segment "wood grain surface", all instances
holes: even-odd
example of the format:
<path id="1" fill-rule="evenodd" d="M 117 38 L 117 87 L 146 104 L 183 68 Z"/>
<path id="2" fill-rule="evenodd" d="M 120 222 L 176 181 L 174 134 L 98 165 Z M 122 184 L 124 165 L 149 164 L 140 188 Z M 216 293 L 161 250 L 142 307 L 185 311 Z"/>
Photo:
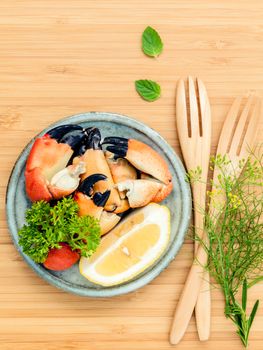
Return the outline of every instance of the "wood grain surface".
<path id="1" fill-rule="evenodd" d="M 0 147 L 1 224 L 0 231 L 0 350 L 28 350 L 82 349 L 95 350 L 167 350 L 172 348 L 167 341 L 174 310 L 192 260 L 193 250 L 192 242 L 186 241 L 178 256 L 164 272 L 149 285 L 129 295 L 108 299 L 89 299 L 68 294 L 54 288 L 42 280 L 24 263 L 12 244 L 6 224 L 4 201 L 7 181 L 15 161 L 22 149 L 37 132 L 60 118 L 84 111 L 111 111 L 126 114 L 144 122 L 156 130 L 180 153 L 175 126 L 175 86 L 178 79 L 189 74 L 201 77 L 206 84 L 211 103 L 213 124 L 212 149 L 214 153 L 225 115 L 235 96 L 252 92 L 263 97 L 263 2 L 259 0 L 191 0 L 111 0 L 0 0 L 0 124 L 1 128 Z M 212 326 L 211 339 L 205 343 L 199 342 L 193 317 L 183 340 L 176 349 L 242 349 L 231 322 L 225 319 L 223 311 L 224 303 L 220 290 L 212 289 Z M 146 58 L 140 50 L 140 36 L 146 25 L 151 25 L 158 30 L 164 41 L 164 53 L 157 59 Z M 162 85 L 162 98 L 154 103 L 147 103 L 138 97 L 134 88 L 134 80 L 145 78 L 156 80 Z M 250 349 L 263 349 L 263 308 L 261 304 L 251 332 Z M 253 287 L 249 292 L 249 308 L 258 297 L 262 301 L 263 284 Z M 259 141 L 263 141 L 263 125 L 260 125 Z"/>

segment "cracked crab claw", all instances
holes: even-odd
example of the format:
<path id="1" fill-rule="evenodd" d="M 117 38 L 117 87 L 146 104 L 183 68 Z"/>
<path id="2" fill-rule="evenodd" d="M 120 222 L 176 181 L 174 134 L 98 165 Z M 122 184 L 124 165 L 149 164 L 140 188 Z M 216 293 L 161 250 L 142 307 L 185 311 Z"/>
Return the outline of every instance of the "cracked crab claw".
<path id="1" fill-rule="evenodd" d="M 102 174 L 93 174 L 86 178 L 80 185 L 77 192 L 75 193 L 74 200 L 78 203 L 79 209 L 79 215 L 84 216 L 88 215 L 100 219 L 101 214 L 106 203 L 110 195 L 110 190 L 106 190 L 104 193 L 98 192 L 94 192 L 94 186 L 98 181 L 104 181 L 108 178 Z"/>
<path id="2" fill-rule="evenodd" d="M 129 204 L 131 208 L 135 208 L 144 206 L 151 202 L 155 197 L 162 186 L 159 182 L 140 179 L 138 180 L 127 180 L 123 182 L 121 182 L 116 185 L 119 190 L 121 191 L 125 191 Z"/>
<path id="3" fill-rule="evenodd" d="M 101 235 L 103 235 L 107 233 L 114 227 L 117 225 L 121 218 L 121 216 L 114 213 L 111 213 L 103 210 L 99 221 L 101 229 Z"/>
<path id="4" fill-rule="evenodd" d="M 162 201 L 165 198 L 171 193 L 173 186 L 171 181 L 168 185 L 165 185 L 161 183 L 161 189 L 157 192 L 156 196 L 152 199 L 152 201 L 157 203 Z M 149 175 L 144 173 L 141 173 L 141 179 L 149 180 L 150 181 L 154 181 L 160 183 L 160 182 Z"/>
<path id="5" fill-rule="evenodd" d="M 26 193 L 31 201 L 44 200 L 49 201 L 54 198 L 50 188 L 52 188 L 51 182 L 55 175 L 66 167 L 73 154 L 75 149 L 79 147 L 85 138 L 86 134 L 85 129 L 77 125 L 62 125 L 49 131 L 43 136 L 36 139 L 32 147 L 27 160 L 25 173 Z M 56 194 L 56 198 L 60 198 L 64 195 L 63 191 L 54 191 Z M 67 188 L 67 195 L 69 189 Z M 74 188 L 72 192 L 76 189 Z"/>
<path id="6" fill-rule="evenodd" d="M 86 172 L 81 176 L 81 182 L 91 175 L 100 173 L 105 175 L 105 181 L 99 181 L 95 184 L 93 188 L 94 192 L 104 192 L 108 190 L 110 191 L 110 195 L 107 201 L 105 206 L 105 210 L 110 211 L 114 211 L 120 204 L 120 198 L 119 194 L 117 190 L 114 186 L 114 183 L 110 169 L 104 155 L 101 145 L 101 136 L 100 132 L 98 128 L 90 128 L 88 134 L 86 142 L 82 150 L 83 154 L 79 158 L 75 158 L 73 162 L 74 164 L 80 161 L 85 162 Z"/>
<path id="7" fill-rule="evenodd" d="M 78 190 L 75 194 L 74 199 L 78 203 L 80 216 L 85 216 L 87 215 L 92 216 L 98 219 L 101 229 L 101 235 L 105 234 L 113 228 L 120 221 L 121 217 L 114 213 L 105 212 L 104 207 L 110 195 L 110 191 L 108 189 L 103 193 L 98 192 L 94 192 L 94 185 L 100 181 L 104 181 L 108 178 L 102 174 L 93 174 L 86 178 L 80 185 Z"/>
<path id="8" fill-rule="evenodd" d="M 106 137 L 103 142 L 103 144 L 111 144 L 105 148 L 109 151 L 115 154 L 115 157 L 125 158 L 137 169 L 143 172 L 148 174 L 162 182 L 167 185 L 172 181 L 172 177 L 167 164 L 163 158 L 152 148 L 146 144 L 137 140 L 133 139 L 128 139 L 120 137 Z"/>
<path id="9" fill-rule="evenodd" d="M 108 164 L 115 184 L 129 179 L 137 179 L 137 172 L 135 168 L 126 160 L 128 159 L 120 158 L 115 158 L 114 154 L 110 152 L 106 151 L 108 152 L 105 152 L 105 157 Z M 126 198 L 124 193 L 119 191 L 120 197 L 122 199 Z M 119 206 L 122 206 L 122 202 L 121 205 Z"/>
<path id="10" fill-rule="evenodd" d="M 167 164 L 165 161 L 156 151 L 146 144 L 137 140 L 133 139 L 128 139 L 120 137 L 106 137 L 103 142 L 103 144 L 110 144 L 106 148 L 107 151 L 114 153 L 114 158 L 124 158 L 128 160 L 134 167 L 144 173 L 144 177 L 141 176 L 142 180 L 143 178 L 153 182 L 156 181 L 161 183 L 161 188 L 156 195 L 156 197 L 151 199 L 155 202 L 160 202 L 169 195 L 172 190 L 173 186 L 172 181 L 172 176 L 170 172 Z"/>
<path id="11" fill-rule="evenodd" d="M 120 204 L 113 212 L 113 213 L 120 214 L 125 212 L 130 209 L 130 207 L 128 199 L 127 200 L 126 195 L 124 191 L 123 192 L 119 191 L 119 192 L 123 194 L 124 198 L 122 200 L 121 198 Z"/>
<path id="12" fill-rule="evenodd" d="M 72 193 L 76 190 L 79 184 L 80 180 L 80 175 L 84 173 L 85 171 L 85 166 L 84 162 L 81 162 L 75 165 L 71 165 L 66 168 L 63 169 L 57 173 L 53 176 L 49 185 L 48 184 L 48 188 L 54 199 L 58 199 L 71 194 Z"/>

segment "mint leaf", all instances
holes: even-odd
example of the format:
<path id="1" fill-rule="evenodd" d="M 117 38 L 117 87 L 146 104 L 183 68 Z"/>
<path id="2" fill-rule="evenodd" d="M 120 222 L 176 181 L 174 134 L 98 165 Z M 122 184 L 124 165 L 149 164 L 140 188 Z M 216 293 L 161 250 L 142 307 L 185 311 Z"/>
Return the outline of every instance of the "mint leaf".
<path id="1" fill-rule="evenodd" d="M 161 91 L 160 85 L 157 83 L 151 80 L 136 80 L 135 83 L 136 90 L 141 97 L 147 101 L 151 102 L 156 100 L 160 97 Z"/>
<path id="2" fill-rule="evenodd" d="M 160 55 L 163 49 L 163 43 L 157 31 L 151 27 L 149 25 L 144 31 L 142 35 L 142 49 L 145 54 L 152 57 L 156 57 Z"/>

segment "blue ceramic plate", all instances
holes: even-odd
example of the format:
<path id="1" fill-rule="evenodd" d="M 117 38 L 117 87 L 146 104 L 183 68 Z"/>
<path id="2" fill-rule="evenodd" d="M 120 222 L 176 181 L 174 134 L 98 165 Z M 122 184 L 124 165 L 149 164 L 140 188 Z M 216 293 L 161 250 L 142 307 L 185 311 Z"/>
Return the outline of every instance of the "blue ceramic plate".
<path id="1" fill-rule="evenodd" d="M 64 119 L 52 125 L 37 136 L 45 134 L 47 130 L 56 126 L 69 123 L 82 125 L 84 127 L 97 126 L 101 131 L 102 137 L 111 136 L 124 136 L 128 138 L 134 138 L 146 143 L 151 146 L 164 157 L 168 164 L 173 177 L 174 188 L 169 197 L 163 201 L 171 209 L 171 235 L 169 244 L 166 251 L 158 261 L 148 269 L 134 279 L 118 286 L 110 287 L 104 287 L 93 284 L 80 275 L 77 263 L 71 268 L 63 272 L 54 272 L 46 269 L 42 266 L 32 261 L 28 256 L 24 255 L 18 243 L 18 231 L 23 225 L 25 221 L 25 211 L 31 204 L 26 195 L 24 173 L 26 161 L 34 140 L 29 143 L 23 151 L 17 161 L 13 169 L 8 185 L 6 203 L 7 217 L 10 233 L 17 249 L 29 266 L 41 277 L 51 284 L 68 292 L 74 293 L 82 296 L 95 297 L 107 297 L 119 295 L 133 291 L 145 285 L 155 278 L 174 258 L 178 252 L 182 244 L 187 231 L 191 214 L 191 199 L 189 186 L 185 181 L 185 171 L 178 157 L 164 139 L 155 131 L 143 124 L 133 119 L 120 115 L 109 113 L 92 112 L 76 115 Z"/>

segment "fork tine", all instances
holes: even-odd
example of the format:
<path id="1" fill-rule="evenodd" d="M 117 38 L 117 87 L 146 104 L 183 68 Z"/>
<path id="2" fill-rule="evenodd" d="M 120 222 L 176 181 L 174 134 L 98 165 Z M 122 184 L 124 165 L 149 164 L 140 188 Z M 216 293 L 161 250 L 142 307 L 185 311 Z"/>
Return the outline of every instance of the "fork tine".
<path id="1" fill-rule="evenodd" d="M 199 97 L 200 107 L 201 127 L 200 134 L 205 137 L 204 138 L 208 137 L 211 133 L 211 114 L 209 101 L 207 93 L 207 91 L 204 84 L 201 79 L 197 78 L 197 84 Z"/>
<path id="2" fill-rule="evenodd" d="M 189 134 L 187 119 L 187 113 L 186 96 L 184 80 L 180 79 L 177 85 L 176 104 L 176 116 L 177 128 L 179 132 L 180 130 L 179 135 L 180 141 L 181 143 L 181 138 L 188 138 Z M 182 137 L 180 137 L 181 135 L 182 133 Z"/>
<path id="3" fill-rule="evenodd" d="M 226 117 L 221 133 L 217 149 L 217 154 L 226 154 L 228 151 L 228 149 L 229 143 L 225 141 L 227 140 L 231 141 L 231 135 L 233 131 L 234 126 L 236 122 L 242 99 L 241 97 L 237 97 L 234 101 Z"/>
<path id="4" fill-rule="evenodd" d="M 192 77 L 190 75 L 188 78 L 189 99 L 190 115 L 190 119 L 191 135 L 200 135 L 199 132 L 199 126 L 198 107 L 196 94 L 194 81 Z"/>
<path id="5" fill-rule="evenodd" d="M 234 133 L 231 144 L 229 152 L 229 154 L 235 155 L 239 155 L 238 153 L 241 140 L 242 140 L 243 132 L 246 125 L 249 114 L 254 97 L 250 95 L 243 109 Z"/>
<path id="6" fill-rule="evenodd" d="M 261 118 L 262 120 L 262 101 L 259 97 L 258 99 L 257 97 L 255 105 L 251 113 L 251 117 L 249 122 L 247 126 L 247 128 L 240 151 L 240 157 L 244 158 L 246 154 L 254 147 L 256 140 L 258 130 L 258 126 L 260 121 Z"/>

